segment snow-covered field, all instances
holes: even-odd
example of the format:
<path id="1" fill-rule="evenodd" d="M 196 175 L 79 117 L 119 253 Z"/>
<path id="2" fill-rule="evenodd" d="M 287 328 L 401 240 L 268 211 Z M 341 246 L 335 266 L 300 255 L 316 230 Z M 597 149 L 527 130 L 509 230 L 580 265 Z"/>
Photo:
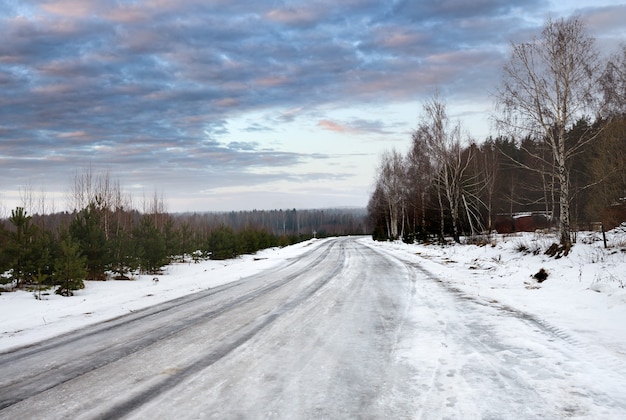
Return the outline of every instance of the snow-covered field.
<path id="1" fill-rule="evenodd" d="M 557 259 L 544 255 L 544 251 L 558 239 L 544 234 L 524 233 L 494 236 L 492 242 L 482 245 L 408 245 L 401 242 L 381 243 L 377 246 L 390 251 L 397 257 L 417 263 L 439 280 L 475 299 L 482 299 L 491 306 L 498 305 L 528 314 L 561 337 L 575 344 L 582 349 L 608 358 L 626 372 L 626 229 L 622 228 L 607 233 L 608 248 L 604 250 L 601 233 L 586 232 L 577 234 L 577 241 L 568 256 Z M 549 275 L 541 284 L 534 277 L 542 268 Z"/>
<path id="2" fill-rule="evenodd" d="M 556 260 L 542 253 L 556 238 L 535 234 L 498 235 L 487 245 L 408 245 L 401 242 L 378 243 L 364 237 L 360 241 L 393 253 L 396 257 L 416 263 L 449 286 L 487 302 L 518 310 L 545 322 L 547 326 L 583 348 L 613 358 L 624 360 L 626 356 L 626 232 L 618 230 L 608 233 L 609 249 L 604 249 L 599 233 L 580 233 L 570 255 Z M 40 300 L 35 299 L 31 291 L 2 292 L 0 296 L 0 352 L 58 335 L 80 327 L 120 316 L 154 304 L 237 280 L 282 263 L 324 242 L 314 240 L 281 249 L 276 248 L 228 261 L 204 261 L 200 263 L 172 264 L 154 283 L 153 276 L 139 275 L 131 281 L 86 282 L 86 288 L 77 292 L 74 297 L 66 298 L 51 293 Z M 543 268 L 549 275 L 541 284 L 532 277 Z"/>

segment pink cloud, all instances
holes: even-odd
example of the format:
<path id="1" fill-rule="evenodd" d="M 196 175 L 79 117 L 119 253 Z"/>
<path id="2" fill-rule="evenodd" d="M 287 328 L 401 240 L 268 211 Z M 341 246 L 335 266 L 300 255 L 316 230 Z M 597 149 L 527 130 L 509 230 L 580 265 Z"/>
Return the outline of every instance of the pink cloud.
<path id="1" fill-rule="evenodd" d="M 596 9 L 589 13 L 586 20 L 592 30 L 599 30 L 606 31 L 607 29 L 618 30 L 623 34 L 623 25 L 626 18 L 626 5 L 618 5 L 616 6 Z"/>
<path id="2" fill-rule="evenodd" d="M 147 20 L 150 16 L 146 12 L 146 11 L 134 5 L 125 5 L 117 8 L 108 12 L 105 16 L 109 19 L 115 22 L 126 23 L 134 23 L 141 22 Z"/>
<path id="3" fill-rule="evenodd" d="M 34 93 L 45 95 L 53 95 L 66 94 L 74 91 L 75 87 L 69 84 L 64 84 L 58 83 L 60 84 L 52 84 L 41 86 L 35 87 L 33 90 Z"/>
<path id="4" fill-rule="evenodd" d="M 286 24 L 294 24 L 311 23 L 318 19 L 322 13 L 318 10 L 311 7 L 306 8 L 302 7 L 297 8 L 292 8 L 274 9 L 265 14 L 269 20 Z"/>
<path id="5" fill-rule="evenodd" d="M 239 101 L 234 98 L 224 98 L 217 101 L 216 102 L 217 105 L 223 107 L 231 107 L 235 106 L 239 104 Z"/>
<path id="6" fill-rule="evenodd" d="M 426 38 L 424 34 L 416 32 L 404 31 L 393 29 L 385 30 L 378 31 L 377 37 L 379 40 L 378 42 L 383 46 L 394 48 L 414 46 L 417 45 Z"/>
<path id="7" fill-rule="evenodd" d="M 97 11 L 101 9 L 103 2 L 92 0 L 47 0 L 40 5 L 41 9 L 48 13 L 68 17 L 85 17 L 97 13 Z"/>
<path id="8" fill-rule="evenodd" d="M 278 76 L 271 76 L 269 77 L 268 77 L 257 79 L 256 83 L 261 86 L 272 87 L 286 84 L 288 83 L 290 79 L 286 77 Z"/>
<path id="9" fill-rule="evenodd" d="M 90 136 L 84 131 L 74 131 L 72 132 L 66 132 L 57 134 L 57 137 L 62 139 L 73 138 L 86 138 Z"/>
<path id="10" fill-rule="evenodd" d="M 349 131 L 351 130 L 339 124 L 329 120 L 320 120 L 317 125 L 322 128 L 328 130 L 336 132 L 344 132 Z"/>
<path id="11" fill-rule="evenodd" d="M 371 134 L 375 133 L 379 134 L 383 134 L 387 133 L 383 123 L 377 120 L 355 119 L 348 122 L 337 122 L 325 119 L 319 121 L 317 125 L 320 128 L 338 133 L 342 133 L 358 135 Z"/>

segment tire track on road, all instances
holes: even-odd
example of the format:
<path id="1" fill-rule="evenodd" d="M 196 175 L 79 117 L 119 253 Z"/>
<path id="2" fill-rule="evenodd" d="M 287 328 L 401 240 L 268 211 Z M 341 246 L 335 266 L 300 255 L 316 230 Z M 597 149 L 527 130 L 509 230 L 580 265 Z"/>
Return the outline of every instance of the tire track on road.
<path id="1" fill-rule="evenodd" d="M 242 294 L 218 303 L 216 308 L 187 318 L 181 317 L 172 323 L 166 322 L 158 328 L 144 331 L 139 336 L 113 346 L 107 340 L 103 340 L 99 348 L 82 349 L 81 341 L 89 342 L 100 333 L 115 335 L 116 331 L 123 330 L 152 318 L 171 313 L 198 302 L 244 286 L 255 279 L 280 274 L 294 265 L 299 260 L 293 260 L 286 265 L 206 292 L 181 298 L 150 308 L 92 326 L 37 344 L 0 354 L 0 377 L 9 378 L 0 388 L 0 410 L 32 397 L 87 373 L 96 370 L 195 326 L 224 314 L 244 304 L 285 286 L 297 279 L 301 272 L 318 266 L 337 244 L 333 242 L 304 254 L 301 258 L 317 254 L 314 259 L 298 271 L 290 274 Z M 41 360 L 47 352 L 53 351 L 58 352 L 68 346 L 66 358 L 42 368 L 32 368 L 41 365 Z M 23 376 L 11 378 L 6 371 L 22 365 L 29 367 L 30 373 L 25 368 Z M 75 353 L 83 350 L 83 354 Z"/>
<path id="2" fill-rule="evenodd" d="M 273 323 L 281 316 L 290 312 L 312 296 L 333 279 L 343 268 L 345 261 L 344 253 L 342 258 L 326 273 L 318 280 L 303 290 L 301 294 L 275 308 L 271 313 L 258 319 L 250 326 L 243 327 L 230 341 L 221 344 L 215 349 L 195 362 L 181 369 L 172 375 L 123 403 L 113 407 L 96 418 L 100 419 L 120 418 L 127 415 L 147 402 L 157 397 L 161 394 L 175 387 L 189 377 L 210 366 L 222 359 L 250 340 Z M 297 278 L 311 267 L 320 263 L 320 259 L 315 259 L 314 264 L 310 264 L 299 272 L 294 274 L 289 280 L 281 284 L 282 286 Z M 267 292 L 254 297 L 248 300 L 259 298 Z"/>

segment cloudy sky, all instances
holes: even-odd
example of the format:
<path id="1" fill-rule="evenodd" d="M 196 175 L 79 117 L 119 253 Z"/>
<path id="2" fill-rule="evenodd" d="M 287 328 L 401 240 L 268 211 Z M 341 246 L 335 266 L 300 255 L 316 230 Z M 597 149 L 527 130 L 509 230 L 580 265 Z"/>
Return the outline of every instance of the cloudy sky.
<path id="1" fill-rule="evenodd" d="M 0 3 L 0 205 L 4 212 L 18 204 L 26 191 L 44 193 L 57 210 L 63 209 L 75 175 L 90 169 L 96 173 L 108 173 L 136 198 L 157 193 L 165 197 L 169 211 L 185 211 L 366 206 L 379 156 L 385 149 L 407 150 L 423 104 L 437 90 L 470 135 L 480 140 L 492 133 L 488 123 L 492 97 L 508 54 L 509 41 L 523 41 L 538 33 L 545 19 L 581 14 L 602 52 L 614 51 L 626 32 L 626 7 L 622 1 L 466 0 L 419 1 L 339 0 L 280 1 L 186 0 L 5 0 Z"/>

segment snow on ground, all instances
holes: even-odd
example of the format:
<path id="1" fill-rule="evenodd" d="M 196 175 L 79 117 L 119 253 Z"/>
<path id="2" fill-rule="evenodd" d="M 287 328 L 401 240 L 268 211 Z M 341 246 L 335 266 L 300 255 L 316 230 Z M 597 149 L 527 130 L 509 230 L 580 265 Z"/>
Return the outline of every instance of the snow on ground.
<path id="1" fill-rule="evenodd" d="M 369 245 L 391 252 L 399 258 L 416 263 L 451 287 L 489 303 L 516 309 L 545 322 L 547 327 L 574 340 L 583 347 L 600 351 L 604 355 L 622 360 L 626 357 L 626 329 L 623 324 L 626 319 L 626 232 L 617 230 L 608 234 L 609 248 L 605 250 L 599 233 L 580 233 L 570 255 L 557 259 L 544 255 L 543 251 L 556 239 L 551 236 L 528 233 L 493 237 L 489 243 L 482 245 L 408 245 L 401 242 L 375 242 L 368 238 L 359 239 Z M 0 351 L 30 344 L 80 327 L 120 316 L 139 309 L 201 290 L 231 282 L 277 265 L 323 242 L 314 240 L 288 247 L 271 249 L 227 261 L 204 261 L 197 264 L 190 263 L 169 265 L 155 284 L 152 275 L 137 275 L 133 281 L 86 282 L 86 288 L 67 298 L 51 294 L 44 296 L 44 300 L 36 300 L 30 291 L 3 292 L 0 296 Z M 543 268 L 548 274 L 547 280 L 539 284 L 532 276 Z"/>
<path id="2" fill-rule="evenodd" d="M 604 250 L 601 233 L 586 232 L 577 234 L 577 241 L 568 256 L 556 259 L 543 253 L 553 243 L 559 241 L 552 235 L 525 233 L 494 236 L 488 243 L 481 245 L 408 245 L 399 241 L 375 244 L 380 248 L 390 251 L 399 258 L 418 264 L 448 286 L 487 304 L 518 310 L 531 316 L 559 335 L 588 351 L 616 362 L 618 366 L 626 366 L 626 237 L 626 229 L 622 228 L 607 233 L 608 248 Z M 548 274 L 547 279 L 540 283 L 534 277 L 543 268 Z M 370 245 L 374 242 L 367 239 Z"/>
<path id="3" fill-rule="evenodd" d="M 253 255 L 245 255 L 235 259 L 220 261 L 209 260 L 196 263 L 177 263 L 167 266 L 162 275 L 136 275 L 132 281 L 85 281 L 85 288 L 75 292 L 74 297 L 62 297 L 50 291 L 39 300 L 35 299 L 33 292 L 22 291 L 8 292 L 0 291 L 0 352 L 27 345 L 68 332 L 87 325 L 115 318 L 143 308 L 199 291 L 229 283 L 254 274 L 282 263 L 305 252 L 324 241 L 315 239 L 283 248 L 273 248 L 260 251 Z M 158 282 L 152 281 L 157 276 Z"/>

